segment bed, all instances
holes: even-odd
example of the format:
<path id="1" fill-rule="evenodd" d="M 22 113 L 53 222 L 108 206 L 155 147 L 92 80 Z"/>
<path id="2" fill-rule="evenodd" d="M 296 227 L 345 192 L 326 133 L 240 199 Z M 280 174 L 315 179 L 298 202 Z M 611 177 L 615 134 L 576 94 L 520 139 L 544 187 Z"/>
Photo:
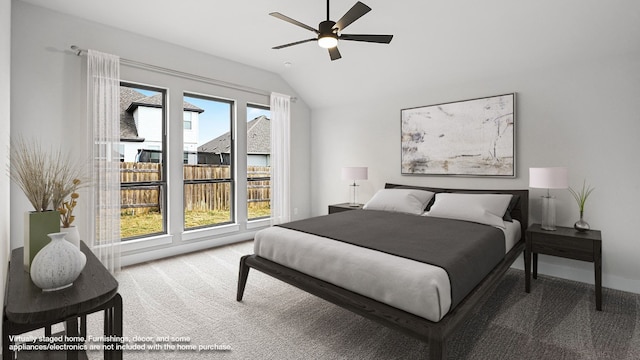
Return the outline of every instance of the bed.
<path id="1" fill-rule="evenodd" d="M 416 263 L 412 253 L 420 253 L 412 244 L 407 250 L 386 249 L 384 244 L 379 248 L 373 249 L 358 243 L 356 234 L 362 234 L 364 228 L 356 228 L 343 239 L 331 232 L 310 234 L 309 228 L 341 228 L 340 222 L 357 223 L 366 216 L 373 217 L 372 224 L 388 217 L 393 222 L 404 221 L 402 216 L 372 208 L 368 210 L 348 212 L 330 215 L 284 225 L 257 235 L 255 253 L 241 258 L 238 284 L 237 301 L 242 300 L 250 268 L 253 268 L 365 317 L 429 343 L 429 359 L 446 359 L 446 342 L 448 337 L 475 309 L 498 284 L 503 275 L 524 249 L 524 241 L 522 237 L 528 225 L 528 190 L 476 190 L 433 188 L 392 184 L 386 184 L 384 189 L 410 189 L 433 193 L 436 200 L 447 196 L 491 194 L 505 194 L 513 196 L 506 213 L 504 224 L 502 245 L 496 245 L 491 256 L 473 251 L 466 254 L 474 259 L 495 258 L 492 263 L 488 260 L 466 261 L 461 263 L 473 263 L 471 268 L 463 269 L 449 268 L 450 264 L 443 264 L 441 268 L 432 264 Z M 381 274 L 388 274 L 389 279 L 375 274 L 376 270 L 355 265 L 344 272 L 351 274 L 360 271 L 363 275 L 350 280 L 343 280 L 335 274 L 343 271 L 337 270 L 329 262 L 349 264 L 356 261 L 359 256 L 369 259 L 380 259 L 373 266 L 395 266 L 403 271 L 381 270 Z M 299 259 L 292 255 L 294 245 L 307 242 L 313 246 L 307 250 L 315 254 L 329 254 L 328 258 L 316 257 L 330 265 L 325 273 L 315 272 L 311 257 L 300 255 Z M 430 273 L 447 275 L 449 284 L 436 278 L 428 281 L 429 286 L 416 286 Z M 458 279 L 470 277 L 470 273 L 481 272 L 481 278 L 461 285 Z M 428 217 L 410 215 L 409 224 L 417 224 Z M 498 231 L 495 227 L 475 224 L 469 225 L 472 232 L 478 231 L 472 225 L 491 229 L 487 233 Z M 449 227 L 466 229 L 467 221 L 451 220 L 457 225 Z M 437 207 L 432 198 L 426 207 L 434 213 Z M 401 285 L 396 288 L 388 288 L 383 284 L 377 285 L 371 281 Z M 374 232 L 384 232 L 372 225 L 366 225 Z M 480 263 L 487 271 L 477 271 L 476 263 Z M 410 244 L 411 231 L 405 231 L 404 235 Z M 447 253 L 436 253 L 438 258 L 448 258 Z M 349 250 L 364 251 L 365 255 L 353 253 Z M 424 288 L 421 294 L 414 292 L 416 288 Z M 508 232 L 515 234 L 508 241 Z M 324 243 L 338 247 L 333 250 Z M 394 251 L 409 251 L 408 255 Z M 500 251 L 504 252 L 497 258 L 495 254 Z M 412 225 L 403 227 L 416 229 Z M 403 293 L 403 288 L 410 291 Z"/>

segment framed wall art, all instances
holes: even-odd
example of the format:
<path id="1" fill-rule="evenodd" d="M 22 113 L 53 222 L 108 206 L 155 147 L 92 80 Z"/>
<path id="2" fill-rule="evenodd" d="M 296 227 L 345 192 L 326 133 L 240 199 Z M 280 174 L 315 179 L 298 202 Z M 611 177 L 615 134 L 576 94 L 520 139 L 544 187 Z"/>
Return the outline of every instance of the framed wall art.
<path id="1" fill-rule="evenodd" d="M 407 174 L 503 177 L 515 177 L 516 172 L 515 163 L 515 93 L 507 94 L 454 102 L 419 107 L 401 110 L 401 174 Z"/>

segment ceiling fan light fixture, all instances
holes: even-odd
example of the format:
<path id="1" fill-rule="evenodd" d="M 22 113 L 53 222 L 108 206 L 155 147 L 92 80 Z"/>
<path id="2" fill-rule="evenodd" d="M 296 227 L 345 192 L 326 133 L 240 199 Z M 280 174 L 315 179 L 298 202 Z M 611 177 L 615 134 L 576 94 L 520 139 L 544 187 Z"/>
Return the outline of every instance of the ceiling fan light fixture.
<path id="1" fill-rule="evenodd" d="M 341 55 L 337 47 L 339 40 L 387 44 L 391 42 L 393 35 L 349 34 L 342 33 L 345 28 L 369 12 L 371 8 L 359 1 L 350 9 L 336 22 L 330 20 L 329 4 L 330 0 L 327 0 L 327 20 L 320 22 L 317 29 L 277 12 L 273 12 L 269 14 L 274 17 L 312 32 L 317 36 L 307 39 L 273 47 L 273 49 L 282 49 L 292 46 L 316 41 L 321 48 L 327 49 L 332 61 L 340 59 Z"/>
<path id="2" fill-rule="evenodd" d="M 332 21 L 329 20 L 320 22 L 319 27 L 318 45 L 323 48 L 329 49 L 337 47 L 338 41 L 338 37 L 336 33 L 333 28 L 336 23 Z"/>
<path id="3" fill-rule="evenodd" d="M 319 36 L 318 41 L 318 45 L 323 48 L 327 48 L 327 49 L 336 47 L 338 43 L 337 35 L 333 34 L 325 34 L 327 35 L 323 35 Z"/>

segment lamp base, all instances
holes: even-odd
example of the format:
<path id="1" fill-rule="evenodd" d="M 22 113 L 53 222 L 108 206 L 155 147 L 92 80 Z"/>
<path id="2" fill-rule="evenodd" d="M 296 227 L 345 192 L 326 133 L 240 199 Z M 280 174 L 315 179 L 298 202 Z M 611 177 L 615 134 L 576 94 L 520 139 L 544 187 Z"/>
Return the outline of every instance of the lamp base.
<path id="1" fill-rule="evenodd" d="M 360 205 L 358 204 L 357 203 L 356 190 L 358 185 L 356 184 L 355 179 L 353 183 L 354 184 L 348 185 L 352 187 L 352 200 L 349 204 L 350 207 L 356 207 Z"/>
<path id="2" fill-rule="evenodd" d="M 541 230 L 554 231 L 556 230 L 556 210 L 555 197 L 551 196 L 542 196 L 542 217 Z"/>

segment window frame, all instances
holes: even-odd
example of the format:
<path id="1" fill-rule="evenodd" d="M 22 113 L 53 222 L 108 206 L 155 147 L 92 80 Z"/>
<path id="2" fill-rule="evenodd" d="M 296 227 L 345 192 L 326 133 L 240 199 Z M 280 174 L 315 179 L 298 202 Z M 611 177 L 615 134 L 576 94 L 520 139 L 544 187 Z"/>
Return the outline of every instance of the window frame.
<path id="1" fill-rule="evenodd" d="M 248 143 L 249 139 L 246 136 L 246 144 L 247 148 L 245 152 L 247 167 L 247 187 L 246 191 L 248 194 L 248 187 L 250 182 L 255 181 L 268 181 L 271 185 L 271 176 L 265 177 L 249 177 L 248 172 L 248 161 L 249 157 L 248 148 Z M 272 215 L 271 212 L 271 205 L 269 205 L 269 216 L 262 216 L 251 218 L 249 212 L 249 200 L 247 197 L 247 212 L 246 216 L 248 222 L 256 222 L 270 219 Z M 247 102 L 245 111 L 248 113 L 251 108 L 262 110 L 267 110 L 271 112 L 270 106 L 261 104 L 251 103 Z M 247 117 L 247 123 L 252 120 Z M 269 169 L 271 166 L 271 162 L 269 159 Z M 271 199 L 269 199 L 269 203 L 271 203 Z"/>
<path id="2" fill-rule="evenodd" d="M 158 187 L 160 193 L 158 206 L 162 217 L 162 231 L 127 237 L 122 237 L 121 240 L 124 244 L 132 241 L 156 238 L 160 236 L 168 235 L 168 223 L 167 198 L 169 189 L 168 186 L 168 175 L 167 171 L 168 165 L 166 159 L 168 158 L 167 153 L 167 112 L 169 92 L 167 88 L 142 84 L 121 80 L 120 87 L 126 87 L 157 92 L 162 94 L 161 112 L 162 116 L 161 122 L 162 126 L 161 135 L 161 139 L 162 148 L 160 152 L 160 161 L 157 163 L 161 164 L 161 180 L 124 183 L 120 182 L 120 191 L 129 188 L 151 188 Z M 122 201 L 120 205 L 122 211 Z M 124 143 L 120 140 L 120 144 Z"/>
<path id="3" fill-rule="evenodd" d="M 164 117 L 164 158 L 163 175 L 166 182 L 163 197 L 164 204 L 163 213 L 165 233 L 161 233 L 130 237 L 121 243 L 123 264 L 133 264 L 154 259 L 245 240 L 253 236 L 256 230 L 270 226 L 271 217 L 257 220 L 249 220 L 246 208 L 248 195 L 246 185 L 246 149 L 245 144 L 247 105 L 256 104 L 269 104 L 270 95 L 243 89 L 236 89 L 205 81 L 199 78 L 185 77 L 181 74 L 165 73 L 160 74 L 133 66 L 123 66 L 121 70 L 123 82 L 135 88 L 157 90 L 161 89 L 165 91 Z M 184 150 L 183 134 L 188 131 L 183 128 L 183 97 L 185 93 L 190 96 L 195 95 L 203 95 L 208 98 L 232 101 L 234 105 L 232 109 L 233 156 L 231 160 L 233 180 L 231 189 L 233 202 L 231 213 L 233 217 L 233 223 L 203 228 L 184 229 L 183 188 L 184 171 L 182 166 L 184 155 L 177 155 Z M 127 147 L 127 159 L 135 154 Z M 196 128 L 197 124 L 192 123 L 192 127 Z M 224 160 L 229 162 L 229 156 Z"/>
<path id="4" fill-rule="evenodd" d="M 236 201 L 237 197 L 236 190 L 236 165 L 235 161 L 236 157 L 235 150 L 235 129 L 234 125 L 236 120 L 235 111 L 237 105 L 237 101 L 233 99 L 227 99 L 222 97 L 192 92 L 184 91 L 182 95 L 183 101 L 187 101 L 185 98 L 189 97 L 207 101 L 213 101 L 228 104 L 230 109 L 229 114 L 230 151 L 229 158 L 229 179 L 196 179 L 188 180 L 184 179 L 184 171 L 182 178 L 183 203 L 182 210 L 182 217 L 183 231 L 186 232 L 200 231 L 210 229 L 223 228 L 229 225 L 233 225 L 237 223 L 236 210 Z M 230 183 L 229 205 L 230 221 L 192 227 L 186 227 L 185 194 L 185 185 L 212 184 L 215 183 Z M 183 127 L 183 135 L 185 130 L 190 130 Z M 182 145 L 184 147 L 184 139 Z M 182 166 L 184 170 L 184 163 Z"/>

